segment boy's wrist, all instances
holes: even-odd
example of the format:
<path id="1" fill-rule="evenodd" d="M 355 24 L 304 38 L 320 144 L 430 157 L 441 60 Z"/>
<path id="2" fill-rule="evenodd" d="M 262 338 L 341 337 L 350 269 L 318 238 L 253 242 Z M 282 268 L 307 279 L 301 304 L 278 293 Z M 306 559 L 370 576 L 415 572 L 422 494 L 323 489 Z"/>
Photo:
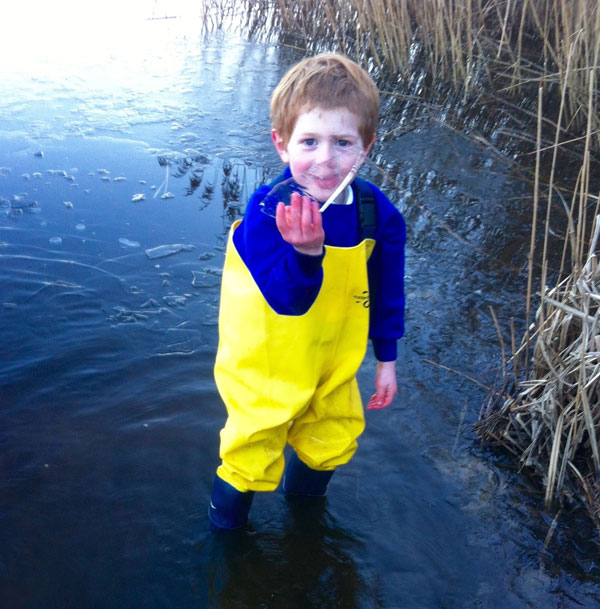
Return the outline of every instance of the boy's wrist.
<path id="1" fill-rule="evenodd" d="M 324 252 L 324 248 L 322 245 L 320 249 L 314 248 L 303 248 L 295 246 L 293 247 L 297 252 L 306 256 L 318 257 L 322 257 Z"/>
<path id="2" fill-rule="evenodd" d="M 313 275 L 320 271 L 322 267 L 322 262 L 325 255 L 325 248 L 323 247 L 320 254 L 314 255 L 304 253 L 294 248 L 296 254 L 295 258 L 300 271 L 307 275 Z"/>

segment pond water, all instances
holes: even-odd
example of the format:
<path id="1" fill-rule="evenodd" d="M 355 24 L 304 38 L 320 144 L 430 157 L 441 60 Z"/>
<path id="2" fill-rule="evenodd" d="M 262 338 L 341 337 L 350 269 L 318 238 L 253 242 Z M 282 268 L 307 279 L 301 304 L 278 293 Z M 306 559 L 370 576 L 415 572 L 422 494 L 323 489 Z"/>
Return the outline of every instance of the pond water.
<path id="1" fill-rule="evenodd" d="M 597 535 L 575 516 L 559 527 L 548 547 L 543 544 L 553 515 L 543 512 L 540 493 L 499 457 L 481 450 L 471 430 L 499 366 L 499 347 L 489 307 L 505 322 L 522 310 L 529 212 L 523 201 L 528 192 L 482 149 L 434 122 L 398 132 L 379 143 L 363 173 L 384 187 L 405 215 L 409 229 L 407 256 L 407 335 L 400 344 L 399 395 L 388 410 L 367 412 L 367 428 L 355 458 L 334 476 L 326 503 L 288 504 L 280 492 L 256 496 L 249 530 L 225 536 L 210 531 L 206 504 L 218 459 L 218 434 L 226 416 L 211 375 L 216 348 L 220 275 L 227 232 L 254 188 L 281 170 L 269 137 L 268 102 L 270 92 L 287 67 L 300 57 L 292 50 L 217 31 L 202 35 L 202 24 L 192 19 L 146 20 L 131 14 L 128 27 L 105 20 L 85 31 L 97 42 L 94 53 L 84 32 L 59 51 L 49 38 L 32 53 L 28 41 L 4 60 L 0 102 L 0 531 L 0 604 L 8 609 L 81 607 L 366 608 L 592 607 L 600 602 Z M 375 362 L 370 351 L 358 377 L 364 399 L 371 394 Z"/>

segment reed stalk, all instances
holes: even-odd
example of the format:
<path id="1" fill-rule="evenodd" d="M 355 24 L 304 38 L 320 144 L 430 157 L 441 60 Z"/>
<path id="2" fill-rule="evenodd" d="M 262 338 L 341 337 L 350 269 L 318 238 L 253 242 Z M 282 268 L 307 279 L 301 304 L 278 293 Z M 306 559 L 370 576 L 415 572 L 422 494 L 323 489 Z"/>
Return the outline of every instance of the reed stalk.
<path id="1" fill-rule="evenodd" d="M 348 54 L 367 66 L 374 66 L 378 75 L 384 75 L 404 88 L 410 85 L 419 70 L 426 74 L 429 83 L 446 84 L 457 93 L 463 104 L 483 98 L 489 99 L 490 92 L 502 91 L 502 101 L 519 100 L 531 87 L 542 81 L 548 91 L 557 90 L 556 100 L 561 99 L 564 131 L 578 136 L 590 118 L 594 152 L 600 150 L 600 118 L 588 114 L 587 97 L 591 74 L 596 69 L 593 58 L 600 34 L 598 0 L 330 0 L 324 2 L 307 0 L 291 3 L 280 0 L 205 0 L 204 11 L 224 10 L 224 5 L 235 6 L 244 14 L 247 29 L 254 31 L 253 21 L 262 25 L 265 37 L 285 37 L 286 45 L 295 37 L 295 46 L 304 48 L 307 53 L 324 50 L 337 50 Z M 556 118 L 556 106 L 548 102 L 546 121 Z M 435 85 L 430 90 L 418 92 L 425 102 L 428 96 L 435 96 Z M 514 118 L 528 110 L 518 105 L 507 110 L 515 112 Z"/>
<path id="2" fill-rule="evenodd" d="M 515 373 L 516 385 L 512 391 L 506 391 L 506 379 L 497 397 L 502 406 L 487 408 L 476 427 L 483 440 L 505 447 L 517 457 L 521 465 L 537 473 L 544 484 L 546 504 L 573 502 L 583 505 L 600 528 L 600 339 L 600 270 L 598 260 L 598 244 L 600 237 L 600 220 L 598 198 L 595 205 L 594 216 L 590 218 L 590 203 L 595 198 L 590 195 L 592 133 L 593 115 L 598 111 L 594 74 L 589 78 L 586 114 L 588 118 L 582 163 L 571 203 L 564 242 L 563 259 L 556 287 L 549 289 L 546 285 L 548 262 L 548 239 L 551 195 L 554 189 L 553 179 L 560 147 L 561 120 L 565 105 L 565 87 L 563 87 L 548 187 L 539 305 L 533 326 L 535 345 L 530 349 L 530 328 L 528 320 L 523 345 L 517 351 L 513 340 L 513 362 L 524 352 L 531 365 L 522 376 Z M 542 117 L 542 91 L 541 87 L 538 102 L 538 136 L 537 141 L 534 204 L 530 250 L 527 301 L 528 312 L 532 286 L 537 203 L 542 195 L 539 165 Z M 567 61 L 564 77 L 568 81 L 571 61 Z M 565 266 L 567 250 L 570 250 L 570 266 Z M 594 52 L 594 62 L 598 60 L 598 44 Z M 503 377 L 508 377 L 503 357 Z"/>

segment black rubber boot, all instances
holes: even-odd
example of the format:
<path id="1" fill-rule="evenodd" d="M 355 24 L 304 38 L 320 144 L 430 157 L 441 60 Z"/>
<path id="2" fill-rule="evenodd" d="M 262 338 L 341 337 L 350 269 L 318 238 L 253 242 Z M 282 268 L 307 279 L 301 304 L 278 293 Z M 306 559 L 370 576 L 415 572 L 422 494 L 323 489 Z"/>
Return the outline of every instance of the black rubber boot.
<path id="1" fill-rule="evenodd" d="M 213 485 L 209 510 L 209 516 L 212 526 L 217 529 L 228 530 L 238 529 L 242 527 L 246 524 L 249 512 L 254 495 L 254 491 L 244 492 L 242 493 L 216 475 Z"/>
<path id="2" fill-rule="evenodd" d="M 335 470 L 327 471 L 320 471 L 312 469 L 301 461 L 294 451 L 288 462 L 283 478 L 283 489 L 286 494 L 293 495 L 320 497 L 325 495 L 328 484 Z"/>

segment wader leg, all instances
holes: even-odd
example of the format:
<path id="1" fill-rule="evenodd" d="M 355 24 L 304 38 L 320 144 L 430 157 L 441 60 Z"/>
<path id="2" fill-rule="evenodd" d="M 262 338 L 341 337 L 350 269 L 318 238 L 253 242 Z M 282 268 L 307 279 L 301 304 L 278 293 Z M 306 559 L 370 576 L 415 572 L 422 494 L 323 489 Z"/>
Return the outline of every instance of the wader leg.
<path id="1" fill-rule="evenodd" d="M 298 495 L 318 497 L 325 495 L 328 484 L 335 470 L 327 471 L 321 471 L 315 470 L 309 467 L 300 460 L 294 451 L 288 462 L 283 478 L 283 488 L 284 492 L 290 495 Z"/>
<path id="2" fill-rule="evenodd" d="M 237 529 L 245 525 L 247 521 L 249 512 L 254 495 L 254 491 L 240 492 L 216 475 L 213 485 L 209 510 L 209 517 L 212 525 L 217 529 L 223 529 L 228 530 Z"/>

